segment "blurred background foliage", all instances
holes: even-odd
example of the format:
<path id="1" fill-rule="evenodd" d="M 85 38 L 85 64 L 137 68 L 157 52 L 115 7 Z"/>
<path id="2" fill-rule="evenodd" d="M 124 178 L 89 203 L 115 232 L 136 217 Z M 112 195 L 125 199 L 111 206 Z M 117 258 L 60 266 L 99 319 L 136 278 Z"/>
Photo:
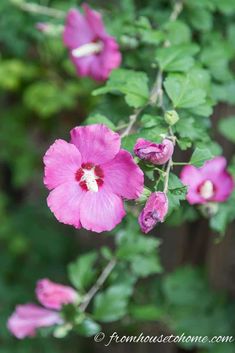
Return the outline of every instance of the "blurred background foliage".
<path id="1" fill-rule="evenodd" d="M 78 254 L 90 249 L 113 244 L 109 236 L 78 232 L 57 222 L 48 209 L 45 202 L 47 193 L 42 184 L 43 172 L 42 157 L 49 145 L 58 137 L 68 139 L 71 128 L 82 123 L 87 117 L 99 113 L 110 118 L 112 122 L 122 124 L 131 111 L 119 96 L 92 96 L 91 92 L 100 86 L 89 79 L 77 77 L 59 35 L 47 36 L 36 29 L 37 22 L 49 22 L 54 25 L 63 25 L 63 19 L 28 13 L 21 9 L 22 0 L 0 0 L 0 102 L 1 106 L 0 129 L 0 231 L 1 256 L 0 295 L 0 353 L 83 352 L 106 352 L 106 348 L 90 339 L 71 335 L 64 340 L 46 337 L 18 341 L 10 336 L 6 328 L 6 320 L 16 304 L 31 301 L 35 283 L 39 278 L 48 277 L 59 282 L 66 282 L 66 267 Z M 213 236 L 206 225 L 196 221 L 195 213 L 186 206 L 171 217 L 171 225 L 178 225 L 179 220 L 194 220 L 194 231 L 188 226 L 178 230 L 161 227 L 154 232 L 166 242 L 160 252 L 163 264 L 170 273 L 152 278 L 150 264 L 132 265 L 139 276 L 149 274 L 151 278 L 141 280 L 129 307 L 117 308 L 127 315 L 123 325 L 114 324 L 105 326 L 103 332 L 117 331 L 126 335 L 141 332 L 154 334 L 165 333 L 212 335 L 234 335 L 235 318 L 234 285 L 234 252 L 228 256 L 229 260 L 227 266 L 221 268 L 228 272 L 228 282 L 222 282 L 223 273 L 217 278 L 218 267 L 226 258 L 226 252 L 234 241 L 217 252 L 209 249 L 216 247 L 209 239 Z M 214 116 L 215 121 L 224 114 L 230 118 L 219 121 L 219 132 L 215 132 L 226 151 L 232 156 L 234 151 L 229 142 L 234 142 L 235 120 L 233 116 L 235 112 L 231 106 L 235 104 L 234 58 L 235 50 L 235 4 L 233 0 L 186 0 L 181 19 L 164 27 L 164 23 L 169 16 L 173 2 L 165 0 L 108 1 L 88 1 L 91 6 L 101 8 L 109 31 L 121 42 L 124 53 L 124 67 L 151 72 L 152 44 L 161 43 L 163 34 L 157 30 L 148 30 L 148 21 L 161 25 L 171 42 L 177 45 L 193 39 L 203 46 L 200 56 L 201 61 L 213 77 L 213 97 L 222 103 Z M 165 345 L 154 346 L 142 345 L 136 348 L 136 352 L 167 352 L 234 353 L 234 345 L 219 344 L 198 346 L 184 345 L 180 347 Z M 67 11 L 70 7 L 81 5 L 79 1 L 39 0 L 34 3 Z M 134 19 L 142 40 L 139 51 L 134 37 L 130 39 Z M 134 349 L 128 345 L 113 345 L 112 352 L 128 352 Z M 226 222 L 222 211 L 213 228 L 221 231 Z M 133 224 L 125 229 L 130 237 L 139 232 Z M 234 202 L 230 203 L 230 210 L 230 219 L 234 219 Z M 215 263 L 208 266 L 207 256 L 208 252 Z M 181 254 L 181 247 L 185 249 L 184 255 Z M 190 250 L 195 247 L 196 255 Z M 144 42 L 150 46 L 145 49 Z M 103 299 L 107 303 L 107 297 Z"/>

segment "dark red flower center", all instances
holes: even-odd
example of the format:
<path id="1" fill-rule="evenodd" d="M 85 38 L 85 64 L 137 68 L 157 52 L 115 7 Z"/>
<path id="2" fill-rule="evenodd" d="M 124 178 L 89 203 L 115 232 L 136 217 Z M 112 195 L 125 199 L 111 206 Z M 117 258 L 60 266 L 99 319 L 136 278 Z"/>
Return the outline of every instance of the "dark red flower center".
<path id="1" fill-rule="evenodd" d="M 84 190 L 89 191 L 98 192 L 99 188 L 103 185 L 104 181 L 103 182 L 104 174 L 102 168 L 98 165 L 93 165 L 95 164 L 89 162 L 87 163 L 83 163 L 80 168 L 79 168 L 75 174 L 75 178 L 77 182 L 79 182 L 80 187 Z"/>

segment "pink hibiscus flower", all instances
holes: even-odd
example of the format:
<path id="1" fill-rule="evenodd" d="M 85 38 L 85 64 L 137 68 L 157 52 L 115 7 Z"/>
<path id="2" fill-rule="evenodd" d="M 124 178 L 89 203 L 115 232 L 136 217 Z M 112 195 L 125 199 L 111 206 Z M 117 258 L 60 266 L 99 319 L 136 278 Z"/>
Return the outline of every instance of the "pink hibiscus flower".
<path id="1" fill-rule="evenodd" d="M 217 157 L 213 159 L 206 162 L 201 168 L 197 168 L 193 166 L 186 166 L 182 169 L 181 176 L 181 180 L 184 184 L 188 186 L 187 200 L 191 204 L 204 204 L 208 202 L 222 202 L 226 201 L 231 194 L 234 188 L 234 182 L 232 176 L 226 171 L 226 167 L 227 163 L 225 157 Z"/>
<path id="2" fill-rule="evenodd" d="M 62 324 L 63 322 L 58 312 L 53 311 L 45 309 L 34 304 L 29 303 L 24 305 L 17 305 L 15 312 L 11 316 L 8 321 L 7 326 L 9 330 L 13 335 L 19 339 L 22 339 L 26 337 L 35 336 L 37 328 L 48 327 L 58 324 Z"/>
<path id="3" fill-rule="evenodd" d="M 121 55 L 118 44 L 114 38 L 107 34 L 105 30 L 101 15 L 97 12 L 90 9 L 88 5 L 83 4 L 84 15 L 75 9 L 71 9 L 68 13 L 63 36 L 64 45 L 69 49 L 71 60 L 75 65 L 79 76 L 89 76 L 96 80 L 106 80 L 109 76 L 112 70 L 120 66 L 121 60 Z"/>
<path id="4" fill-rule="evenodd" d="M 12 334 L 19 339 L 36 335 L 36 330 L 39 328 L 63 324 L 64 323 L 58 311 L 49 310 L 34 304 L 28 303 L 23 305 L 18 305 L 13 313 L 8 320 L 7 327 Z M 51 281 L 47 279 L 43 279 L 38 282 L 36 288 L 36 294 L 39 301 L 45 308 L 60 310 L 64 304 L 76 303 L 78 296 L 76 291 L 71 287 L 62 285 Z"/>
<path id="5" fill-rule="evenodd" d="M 107 231 L 111 230 L 119 223 L 125 215 L 123 203 L 123 198 L 128 199 L 135 199 L 139 197 L 143 189 L 143 173 L 135 163 L 130 153 L 124 150 L 120 149 L 121 140 L 119 134 L 115 133 L 102 124 L 97 124 L 93 125 L 74 128 L 71 132 L 71 142 L 69 143 L 63 140 L 56 140 L 46 153 L 44 157 L 45 169 L 45 173 L 44 182 L 47 187 L 51 191 L 47 200 L 48 206 L 60 222 L 71 225 L 77 228 L 83 228 L 97 232 Z"/>

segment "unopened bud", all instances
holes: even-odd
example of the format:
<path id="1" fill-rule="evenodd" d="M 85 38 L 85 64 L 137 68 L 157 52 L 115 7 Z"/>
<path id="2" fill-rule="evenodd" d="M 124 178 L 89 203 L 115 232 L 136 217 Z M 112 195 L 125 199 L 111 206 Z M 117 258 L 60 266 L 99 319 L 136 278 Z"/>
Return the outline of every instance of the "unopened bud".
<path id="1" fill-rule="evenodd" d="M 178 113 L 174 110 L 169 110 L 171 111 L 166 111 L 165 116 L 164 114 L 164 118 L 167 124 L 171 125 L 171 126 L 177 123 L 179 119 Z"/>
<path id="2" fill-rule="evenodd" d="M 163 222 L 168 211 L 168 200 L 166 194 L 163 192 L 153 192 L 148 199 L 144 208 L 140 214 L 138 219 L 141 229 L 144 233 L 147 233 L 151 231 L 159 222 Z"/>
<path id="3" fill-rule="evenodd" d="M 140 203 L 145 203 L 150 195 L 151 193 L 151 191 L 147 188 L 144 187 L 142 194 L 140 196 L 136 201 L 136 202 L 142 204 Z"/>
<path id="4" fill-rule="evenodd" d="M 134 153 L 141 159 L 151 163 L 155 165 L 162 165 L 166 163 L 172 156 L 174 150 L 174 146 L 173 142 L 168 139 L 164 139 L 160 144 L 157 144 L 147 140 L 140 138 L 136 141 L 136 143 L 134 147 Z"/>
<path id="5" fill-rule="evenodd" d="M 203 217 L 210 218 L 217 214 L 219 210 L 219 206 L 218 203 L 214 202 L 207 202 L 207 203 L 200 205 L 200 209 L 201 213 L 205 216 Z"/>
<path id="6" fill-rule="evenodd" d="M 54 331 L 53 336 L 56 338 L 64 338 L 69 332 L 70 330 L 71 332 L 72 326 L 71 324 L 67 324 L 60 326 L 56 327 L 56 329 Z"/>

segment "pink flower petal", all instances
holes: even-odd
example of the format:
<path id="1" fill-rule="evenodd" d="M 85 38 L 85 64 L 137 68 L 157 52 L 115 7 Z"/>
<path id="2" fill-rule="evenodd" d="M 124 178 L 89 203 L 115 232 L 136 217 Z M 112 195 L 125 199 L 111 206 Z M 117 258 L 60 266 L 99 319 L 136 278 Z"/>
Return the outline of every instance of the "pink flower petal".
<path id="1" fill-rule="evenodd" d="M 77 182 L 69 182 L 61 185 L 52 190 L 47 198 L 47 202 L 48 206 L 54 214 L 58 221 L 67 224 L 72 225 L 76 228 L 81 228 L 80 220 L 81 202 L 86 192 L 82 190 Z"/>
<path id="2" fill-rule="evenodd" d="M 214 181 L 215 189 L 215 194 L 212 199 L 214 201 L 218 202 L 222 202 L 226 201 L 231 194 L 234 188 L 234 182 L 233 177 L 226 171 L 222 171 L 224 172 L 220 173 L 219 178 L 218 180 Z"/>
<path id="3" fill-rule="evenodd" d="M 124 150 L 120 150 L 120 151 L 113 160 L 101 166 L 104 172 L 105 178 L 104 180 L 106 185 L 116 194 L 127 199 L 134 199 L 138 198 L 143 190 L 144 178 L 143 172 L 137 165 L 134 161 L 130 153 Z"/>
<path id="4" fill-rule="evenodd" d="M 65 27 L 64 28 L 63 39 L 65 46 L 70 49 L 75 49 L 84 44 L 91 42 L 95 39 L 95 33 L 87 20 L 80 12 L 75 9 L 71 9 L 68 13 L 66 19 Z"/>
<path id="5" fill-rule="evenodd" d="M 215 194 L 211 199 L 211 201 L 219 202 L 223 202 L 226 201 L 232 192 L 234 188 L 234 182 L 232 177 L 226 170 L 227 163 L 226 159 L 222 156 L 218 156 L 220 157 L 216 157 L 211 160 L 207 161 L 200 169 L 200 173 L 203 174 L 204 180 L 210 180 L 213 184 L 215 188 Z"/>
<path id="6" fill-rule="evenodd" d="M 226 159 L 224 157 L 220 156 L 218 157 L 216 157 L 211 160 L 207 161 L 201 168 L 199 168 L 201 174 L 203 174 L 204 178 L 204 179 L 208 179 L 212 181 L 217 180 L 219 174 L 223 172 L 225 170 L 227 163 Z"/>
<path id="7" fill-rule="evenodd" d="M 198 188 L 203 181 L 204 179 L 202 173 L 200 173 L 199 169 L 193 166 L 186 166 L 182 169 L 180 178 L 182 182 L 182 183 L 188 186 L 188 190 L 186 198 L 190 204 L 204 203 L 205 201 L 199 193 Z"/>
<path id="8" fill-rule="evenodd" d="M 102 164 L 107 162 L 113 159 L 119 151 L 120 147 L 120 136 L 102 124 L 96 124 L 83 127 L 77 127 L 71 130 L 71 141 L 79 150 L 82 156 L 82 162 L 84 163 L 91 162 L 95 164 Z"/>
<path id="9" fill-rule="evenodd" d="M 102 36 L 106 34 L 105 31 L 105 29 L 103 23 L 101 14 L 100 14 L 96 11 L 92 10 L 87 4 L 83 4 L 82 6 L 86 17 L 86 19 L 93 31 L 97 36 Z"/>
<path id="10" fill-rule="evenodd" d="M 19 339 L 22 339 L 29 336 L 34 336 L 36 333 L 36 329 L 42 327 L 47 327 L 62 323 L 62 319 L 60 318 L 59 313 L 45 309 L 33 304 L 26 304 L 24 305 L 17 305 L 15 312 L 11 316 L 8 321 L 7 326 L 10 332 Z"/>
<path id="11" fill-rule="evenodd" d="M 88 191 L 82 201 L 82 204 L 80 210 L 80 219 L 82 225 L 85 229 L 100 233 L 100 232 L 112 230 L 122 219 L 125 215 L 125 211 L 123 206 L 123 202 L 120 197 L 116 195 L 107 187 L 103 185 L 98 192 L 94 192 Z"/>
<path id="12" fill-rule="evenodd" d="M 39 302 L 45 307 L 51 309 L 60 310 L 64 304 L 74 303 L 77 299 L 77 294 L 76 292 L 72 287 L 63 285 L 53 282 L 48 279 L 42 279 L 37 282 L 36 291 L 36 295 Z"/>
<path id="13" fill-rule="evenodd" d="M 70 57 L 72 61 L 75 65 L 77 72 L 80 77 L 89 76 L 94 63 L 95 57 L 94 55 L 91 55 L 83 57 L 78 58 L 74 57 L 71 53 Z M 100 73 L 100 70 L 99 71 Z"/>
<path id="14" fill-rule="evenodd" d="M 91 74 L 94 79 L 101 81 L 106 80 L 109 76 L 112 70 L 119 67 L 121 63 L 122 55 L 121 57 L 121 52 L 119 51 L 119 47 L 115 39 L 110 36 L 105 36 L 107 37 L 103 39 L 103 43 L 104 47 L 102 51 L 99 55 L 96 56 L 96 60 L 91 67 Z"/>
<path id="15" fill-rule="evenodd" d="M 44 157 L 45 170 L 44 177 L 44 183 L 48 189 L 52 189 L 62 184 L 67 182 L 71 182 L 75 180 L 75 175 L 76 171 L 80 168 L 81 162 L 81 157 L 80 153 L 76 147 L 72 144 L 68 143 L 63 140 L 56 140 L 54 144 L 49 148 Z"/>

